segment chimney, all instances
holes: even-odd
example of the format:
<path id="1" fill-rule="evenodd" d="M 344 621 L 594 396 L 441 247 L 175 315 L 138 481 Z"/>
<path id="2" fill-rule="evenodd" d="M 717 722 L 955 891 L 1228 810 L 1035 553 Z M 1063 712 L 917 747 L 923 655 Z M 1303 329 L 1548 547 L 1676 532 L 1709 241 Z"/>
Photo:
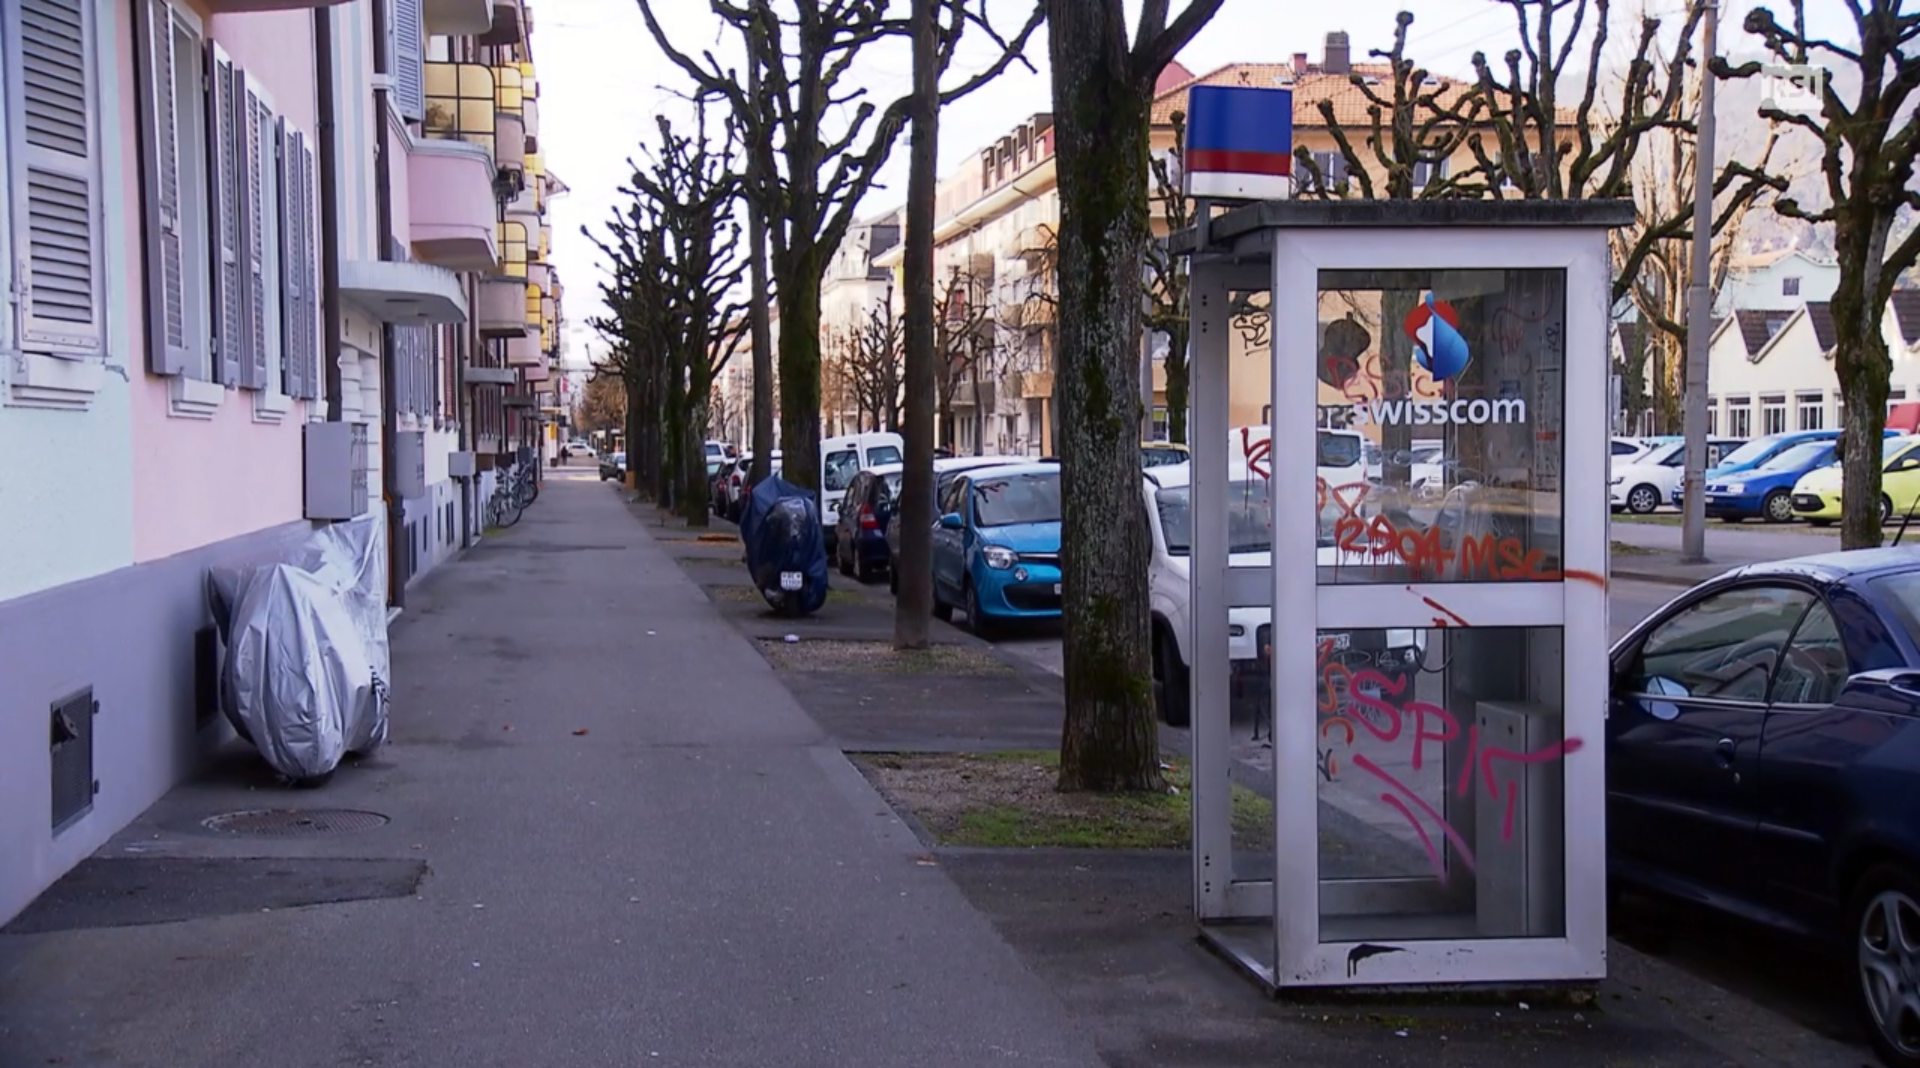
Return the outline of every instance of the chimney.
<path id="1" fill-rule="evenodd" d="M 1325 45 L 1325 54 L 1322 66 L 1324 72 L 1331 74 L 1346 74 L 1350 72 L 1350 52 L 1348 34 L 1342 31 L 1327 33 Z"/>
<path id="2" fill-rule="evenodd" d="M 1296 78 L 1302 76 L 1307 73 L 1308 65 L 1308 55 L 1305 53 L 1294 53 L 1292 59 L 1292 69 L 1293 73 Z"/>

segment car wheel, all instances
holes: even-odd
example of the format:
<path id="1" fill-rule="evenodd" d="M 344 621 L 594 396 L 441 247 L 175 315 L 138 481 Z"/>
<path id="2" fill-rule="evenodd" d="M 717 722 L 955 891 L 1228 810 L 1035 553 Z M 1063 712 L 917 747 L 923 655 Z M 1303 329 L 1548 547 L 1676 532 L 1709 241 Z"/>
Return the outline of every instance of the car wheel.
<path id="1" fill-rule="evenodd" d="M 1920 882 L 1901 868 L 1883 866 L 1870 869 L 1857 884 L 1849 913 L 1854 940 L 1855 991 L 1869 1037 L 1883 1063 L 1894 1068 L 1920 1068 Z"/>
<path id="2" fill-rule="evenodd" d="M 834 555 L 837 568 L 842 575 L 850 576 L 854 573 L 846 558 L 841 547 L 837 545 L 834 550 Z"/>
<path id="3" fill-rule="evenodd" d="M 856 553 L 853 566 L 854 576 L 857 582 L 863 585 L 872 583 L 874 571 L 864 558 Z"/>
<path id="4" fill-rule="evenodd" d="M 976 588 L 968 581 L 965 590 L 966 603 L 965 608 L 967 616 L 968 628 L 974 635 L 983 639 L 992 639 L 996 629 L 994 623 L 981 611 Z"/>
<path id="5" fill-rule="evenodd" d="M 1783 489 L 1777 489 L 1767 494 L 1762 503 L 1762 514 L 1765 521 L 1771 523 L 1780 523 L 1789 522 L 1795 517 L 1789 493 Z"/>
<path id="6" fill-rule="evenodd" d="M 1190 721 L 1190 697 L 1186 667 L 1180 657 L 1177 644 L 1166 626 L 1156 626 L 1154 630 L 1155 640 L 1153 651 L 1153 676 L 1157 710 L 1162 720 L 1169 726 L 1186 728 Z"/>
<path id="7" fill-rule="evenodd" d="M 1654 486 L 1643 484 L 1634 488 L 1627 496 L 1627 509 L 1633 513 L 1641 515 L 1653 513 L 1659 507 L 1660 497 Z"/>

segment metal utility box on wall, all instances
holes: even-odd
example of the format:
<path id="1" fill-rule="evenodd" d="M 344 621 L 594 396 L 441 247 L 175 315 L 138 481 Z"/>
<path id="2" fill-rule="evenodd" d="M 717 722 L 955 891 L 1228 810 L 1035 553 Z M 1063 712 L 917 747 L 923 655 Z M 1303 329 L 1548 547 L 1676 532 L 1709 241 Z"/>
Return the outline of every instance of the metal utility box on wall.
<path id="1" fill-rule="evenodd" d="M 305 513 L 307 518 L 317 520 L 346 520 L 364 514 L 368 507 L 368 429 L 365 424 L 349 422 L 315 422 L 304 426 L 305 452 Z"/>
<path id="2" fill-rule="evenodd" d="M 477 459 L 475 453 L 467 451 L 449 453 L 448 458 L 448 473 L 450 478 L 467 479 L 473 478 L 477 472 Z"/>
<path id="3" fill-rule="evenodd" d="M 424 431 L 397 431 L 394 436 L 393 452 L 394 460 L 394 470 L 392 474 L 392 491 L 396 496 L 407 499 L 423 497 L 426 493 L 426 464 Z"/>

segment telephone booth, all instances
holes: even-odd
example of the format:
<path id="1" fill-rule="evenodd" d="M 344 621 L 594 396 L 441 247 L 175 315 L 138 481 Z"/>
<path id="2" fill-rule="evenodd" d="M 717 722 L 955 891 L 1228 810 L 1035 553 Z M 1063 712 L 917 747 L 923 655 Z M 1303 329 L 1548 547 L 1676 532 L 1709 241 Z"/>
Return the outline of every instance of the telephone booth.
<path id="1" fill-rule="evenodd" d="M 1606 947 L 1604 727 L 1608 680 L 1608 229 L 1631 221 L 1631 205 L 1605 202 L 1268 200 L 1242 204 L 1175 238 L 1191 263 L 1191 519 L 1188 702 L 1193 724 L 1194 904 L 1204 938 L 1273 988 L 1483 984 L 1535 985 L 1602 978 Z"/>

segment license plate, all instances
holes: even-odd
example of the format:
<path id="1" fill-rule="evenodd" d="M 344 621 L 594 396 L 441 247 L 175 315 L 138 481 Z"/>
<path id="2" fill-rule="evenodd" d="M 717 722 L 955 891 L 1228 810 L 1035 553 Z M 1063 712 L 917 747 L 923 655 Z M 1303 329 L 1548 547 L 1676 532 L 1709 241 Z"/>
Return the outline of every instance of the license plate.
<path id="1" fill-rule="evenodd" d="M 799 572 L 782 572 L 780 578 L 781 589 L 787 591 L 797 591 L 803 587 L 803 574 Z"/>
<path id="2" fill-rule="evenodd" d="M 1056 595 L 1062 595 L 1062 584 L 1056 582 L 1053 586 L 1053 593 Z"/>
<path id="3" fill-rule="evenodd" d="M 1346 633 L 1339 633 L 1332 636 L 1332 649 L 1335 651 L 1342 651 L 1346 650 L 1350 647 L 1351 635 Z"/>

